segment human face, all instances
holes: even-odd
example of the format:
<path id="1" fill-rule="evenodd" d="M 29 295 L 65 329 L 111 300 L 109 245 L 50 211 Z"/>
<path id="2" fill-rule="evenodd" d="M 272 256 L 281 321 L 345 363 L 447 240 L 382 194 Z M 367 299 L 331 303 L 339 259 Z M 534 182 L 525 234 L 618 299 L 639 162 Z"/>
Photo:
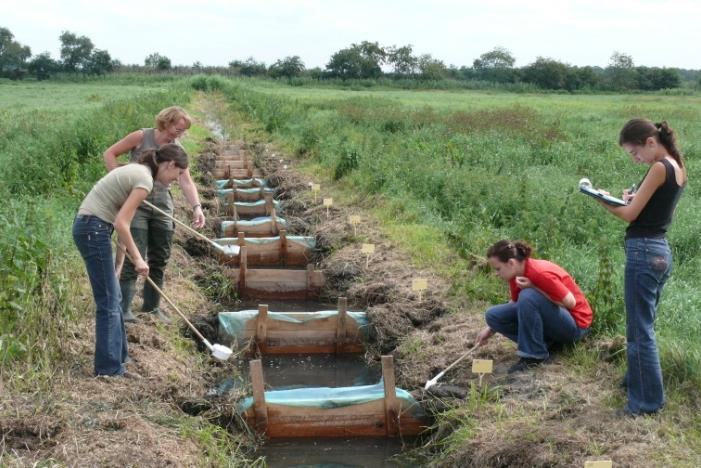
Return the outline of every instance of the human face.
<path id="1" fill-rule="evenodd" d="M 183 136 L 187 129 L 187 124 L 184 118 L 181 118 L 171 125 L 166 128 L 166 132 L 172 141 Z"/>
<path id="2" fill-rule="evenodd" d="M 622 147 L 626 153 L 628 153 L 634 162 L 642 164 L 650 164 L 656 161 L 659 146 L 657 142 L 653 137 L 649 137 L 643 145 L 628 143 L 624 143 Z"/>
<path id="3" fill-rule="evenodd" d="M 490 265 L 493 269 L 496 276 L 507 282 L 513 278 L 519 275 L 519 262 L 515 259 L 510 259 L 506 262 L 502 262 L 496 257 L 489 257 L 488 261 Z"/>
<path id="4" fill-rule="evenodd" d="M 180 168 L 176 165 L 174 161 L 168 161 L 160 164 L 157 178 L 160 183 L 164 185 L 168 185 L 175 181 L 179 179 L 186 169 Z"/>

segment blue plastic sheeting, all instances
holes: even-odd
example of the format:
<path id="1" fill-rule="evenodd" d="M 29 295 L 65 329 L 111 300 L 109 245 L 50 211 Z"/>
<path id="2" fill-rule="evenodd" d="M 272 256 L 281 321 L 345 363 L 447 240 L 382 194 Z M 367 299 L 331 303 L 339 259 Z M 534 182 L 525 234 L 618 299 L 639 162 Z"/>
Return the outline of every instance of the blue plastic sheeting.
<path id="1" fill-rule="evenodd" d="M 246 323 L 250 320 L 255 320 L 258 315 L 258 310 L 244 310 L 236 312 L 222 312 L 218 314 L 218 318 L 220 331 L 224 331 L 227 335 L 240 339 L 245 339 L 245 333 Z M 331 311 L 305 312 L 268 312 L 268 320 L 275 320 L 300 324 L 310 322 L 310 321 L 323 319 L 337 315 L 338 311 L 333 310 Z M 347 314 L 355 321 L 360 332 L 367 337 L 369 326 L 366 312 L 356 312 L 348 311 Z"/>
<path id="2" fill-rule="evenodd" d="M 310 236 L 286 236 L 287 241 L 300 244 L 310 249 L 315 248 L 315 238 Z M 262 245 L 281 241 L 280 240 L 280 236 L 275 237 L 245 238 L 245 245 L 252 244 Z M 227 237 L 225 238 L 221 238 L 215 239 L 215 242 L 223 246 L 234 245 L 238 245 L 238 238 Z"/>
<path id="3" fill-rule="evenodd" d="M 264 206 L 265 204 L 265 200 L 257 200 L 259 201 L 251 202 L 234 202 L 234 205 L 238 207 L 247 207 Z M 273 200 L 273 206 L 276 210 L 280 210 L 280 206 L 281 206 L 280 202 L 276 200 Z M 224 202 L 224 206 L 228 205 L 229 203 Z"/>
<path id="4" fill-rule="evenodd" d="M 373 385 L 334 388 L 326 387 L 297 388 L 293 389 L 265 391 L 265 397 L 266 404 L 273 404 L 297 407 L 308 407 L 328 409 L 357 405 L 385 398 L 383 381 Z M 424 410 L 406 390 L 395 388 L 396 397 L 401 401 L 403 410 L 409 410 L 412 416 L 419 418 L 426 416 Z M 244 412 L 253 405 L 254 397 L 247 397 L 238 406 L 238 412 Z"/>
<path id="5" fill-rule="evenodd" d="M 267 183 L 264 179 L 256 178 L 251 178 L 249 179 L 234 179 L 235 184 L 240 188 L 250 187 L 256 185 L 260 186 L 267 187 Z M 221 180 L 216 180 L 215 183 L 217 188 L 221 189 L 227 185 L 230 181 L 230 179 L 225 179 Z"/>
<path id="6" fill-rule="evenodd" d="M 246 189 L 238 188 L 236 190 L 237 193 L 254 194 L 260 193 L 260 187 L 254 188 L 244 188 Z M 225 198 L 231 195 L 234 189 L 232 188 L 225 189 L 218 189 L 217 194 L 219 198 Z M 264 188 L 264 193 L 272 193 L 275 191 L 272 189 Z"/>
<path id="7" fill-rule="evenodd" d="M 263 217 L 257 217 L 251 220 L 226 221 L 222 221 L 221 225 L 221 229 L 224 230 L 230 226 L 255 226 L 264 224 L 272 221 L 272 217 L 268 216 Z M 277 224 L 284 227 L 288 223 L 282 218 L 276 217 L 275 220 Z"/>

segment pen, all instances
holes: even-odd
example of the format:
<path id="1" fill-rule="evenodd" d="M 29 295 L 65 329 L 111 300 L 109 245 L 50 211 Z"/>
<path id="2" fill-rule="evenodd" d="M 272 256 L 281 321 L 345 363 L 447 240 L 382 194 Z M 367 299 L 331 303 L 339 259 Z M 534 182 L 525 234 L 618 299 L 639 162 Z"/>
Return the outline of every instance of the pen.
<path id="1" fill-rule="evenodd" d="M 629 196 L 635 194 L 637 188 L 635 183 L 628 189 L 628 194 Z M 631 200 L 630 197 L 625 204 L 630 204 Z"/>

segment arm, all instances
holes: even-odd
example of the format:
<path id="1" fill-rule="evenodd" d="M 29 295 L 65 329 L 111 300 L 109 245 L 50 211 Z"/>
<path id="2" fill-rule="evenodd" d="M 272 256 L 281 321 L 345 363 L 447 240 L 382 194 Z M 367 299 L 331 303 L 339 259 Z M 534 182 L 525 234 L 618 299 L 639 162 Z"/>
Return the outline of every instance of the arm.
<path id="1" fill-rule="evenodd" d="M 666 178 L 666 170 L 664 164 L 657 162 L 652 165 L 648 173 L 644 179 L 640 188 L 634 195 L 627 197 L 632 201 L 627 206 L 612 206 L 607 204 L 600 200 L 597 201 L 613 215 L 627 222 L 631 222 L 637 219 L 641 212 L 657 189 L 663 184 Z"/>
<path id="2" fill-rule="evenodd" d="M 143 142 L 143 130 L 138 130 L 129 134 L 108 148 L 103 154 L 103 159 L 108 172 L 120 166 L 120 164 L 116 158 L 121 155 L 128 152 Z"/>
<path id="3" fill-rule="evenodd" d="M 485 328 L 481 330 L 478 334 L 475 339 L 475 344 L 479 346 L 483 346 L 495 333 L 496 332 L 489 327 L 485 327 Z"/>
<path id="4" fill-rule="evenodd" d="M 569 310 L 573 309 L 576 305 L 576 300 L 574 297 L 573 293 L 568 290 L 564 297 L 559 301 L 553 299 L 552 294 L 549 294 L 542 289 L 535 286 L 531 280 L 526 277 L 518 276 L 516 280 L 517 285 L 522 289 L 529 288 L 533 288 L 537 290 L 552 302 L 555 304 L 565 308 L 565 309 Z M 566 287 L 562 285 L 558 287 L 560 287 L 566 291 Z"/>
<path id="5" fill-rule="evenodd" d="M 134 266 L 137 273 L 144 276 L 148 275 L 149 268 L 143 259 L 130 233 L 130 224 L 138 207 L 145 199 L 148 194 L 148 190 L 141 188 L 134 188 L 131 192 L 127 199 L 120 209 L 115 219 L 114 226 L 120 241 L 126 248 L 133 261 Z"/>
<path id="6" fill-rule="evenodd" d="M 188 167 L 179 178 L 179 183 L 186 198 L 191 207 L 193 207 L 193 219 L 192 223 L 195 228 L 199 228 L 203 227 L 205 223 L 205 219 L 199 199 L 198 195 L 197 188 L 192 179 Z"/>

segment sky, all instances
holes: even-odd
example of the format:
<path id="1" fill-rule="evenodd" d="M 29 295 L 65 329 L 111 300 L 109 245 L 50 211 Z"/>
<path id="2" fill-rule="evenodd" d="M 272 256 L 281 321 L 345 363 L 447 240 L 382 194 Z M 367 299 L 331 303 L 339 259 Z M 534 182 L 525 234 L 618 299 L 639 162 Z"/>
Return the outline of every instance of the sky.
<path id="1" fill-rule="evenodd" d="M 506 48 L 515 58 L 517 67 L 526 66 L 542 56 L 577 66 L 607 66 L 614 51 L 630 55 L 637 66 L 701 69 L 701 54 L 693 52 L 701 43 L 701 0 L 491 0 L 475 1 L 433 0 L 429 1 L 335 0 L 118 0 L 107 2 L 100 0 L 0 0 L 0 26 L 9 29 L 21 44 L 29 46 L 34 55 L 47 51 L 56 59 L 60 58 L 60 35 L 64 30 L 90 38 L 96 48 L 108 51 L 112 57 L 126 64 L 142 64 L 149 54 L 156 52 L 169 57 L 173 65 L 191 65 L 198 61 L 204 65 L 226 66 L 230 61 L 252 57 L 269 65 L 288 56 L 299 55 L 307 68 L 325 67 L 334 52 L 363 41 L 378 42 L 382 47 L 412 45 L 414 55 L 429 54 L 449 65 L 470 66 L 480 55 L 497 47 Z"/>

